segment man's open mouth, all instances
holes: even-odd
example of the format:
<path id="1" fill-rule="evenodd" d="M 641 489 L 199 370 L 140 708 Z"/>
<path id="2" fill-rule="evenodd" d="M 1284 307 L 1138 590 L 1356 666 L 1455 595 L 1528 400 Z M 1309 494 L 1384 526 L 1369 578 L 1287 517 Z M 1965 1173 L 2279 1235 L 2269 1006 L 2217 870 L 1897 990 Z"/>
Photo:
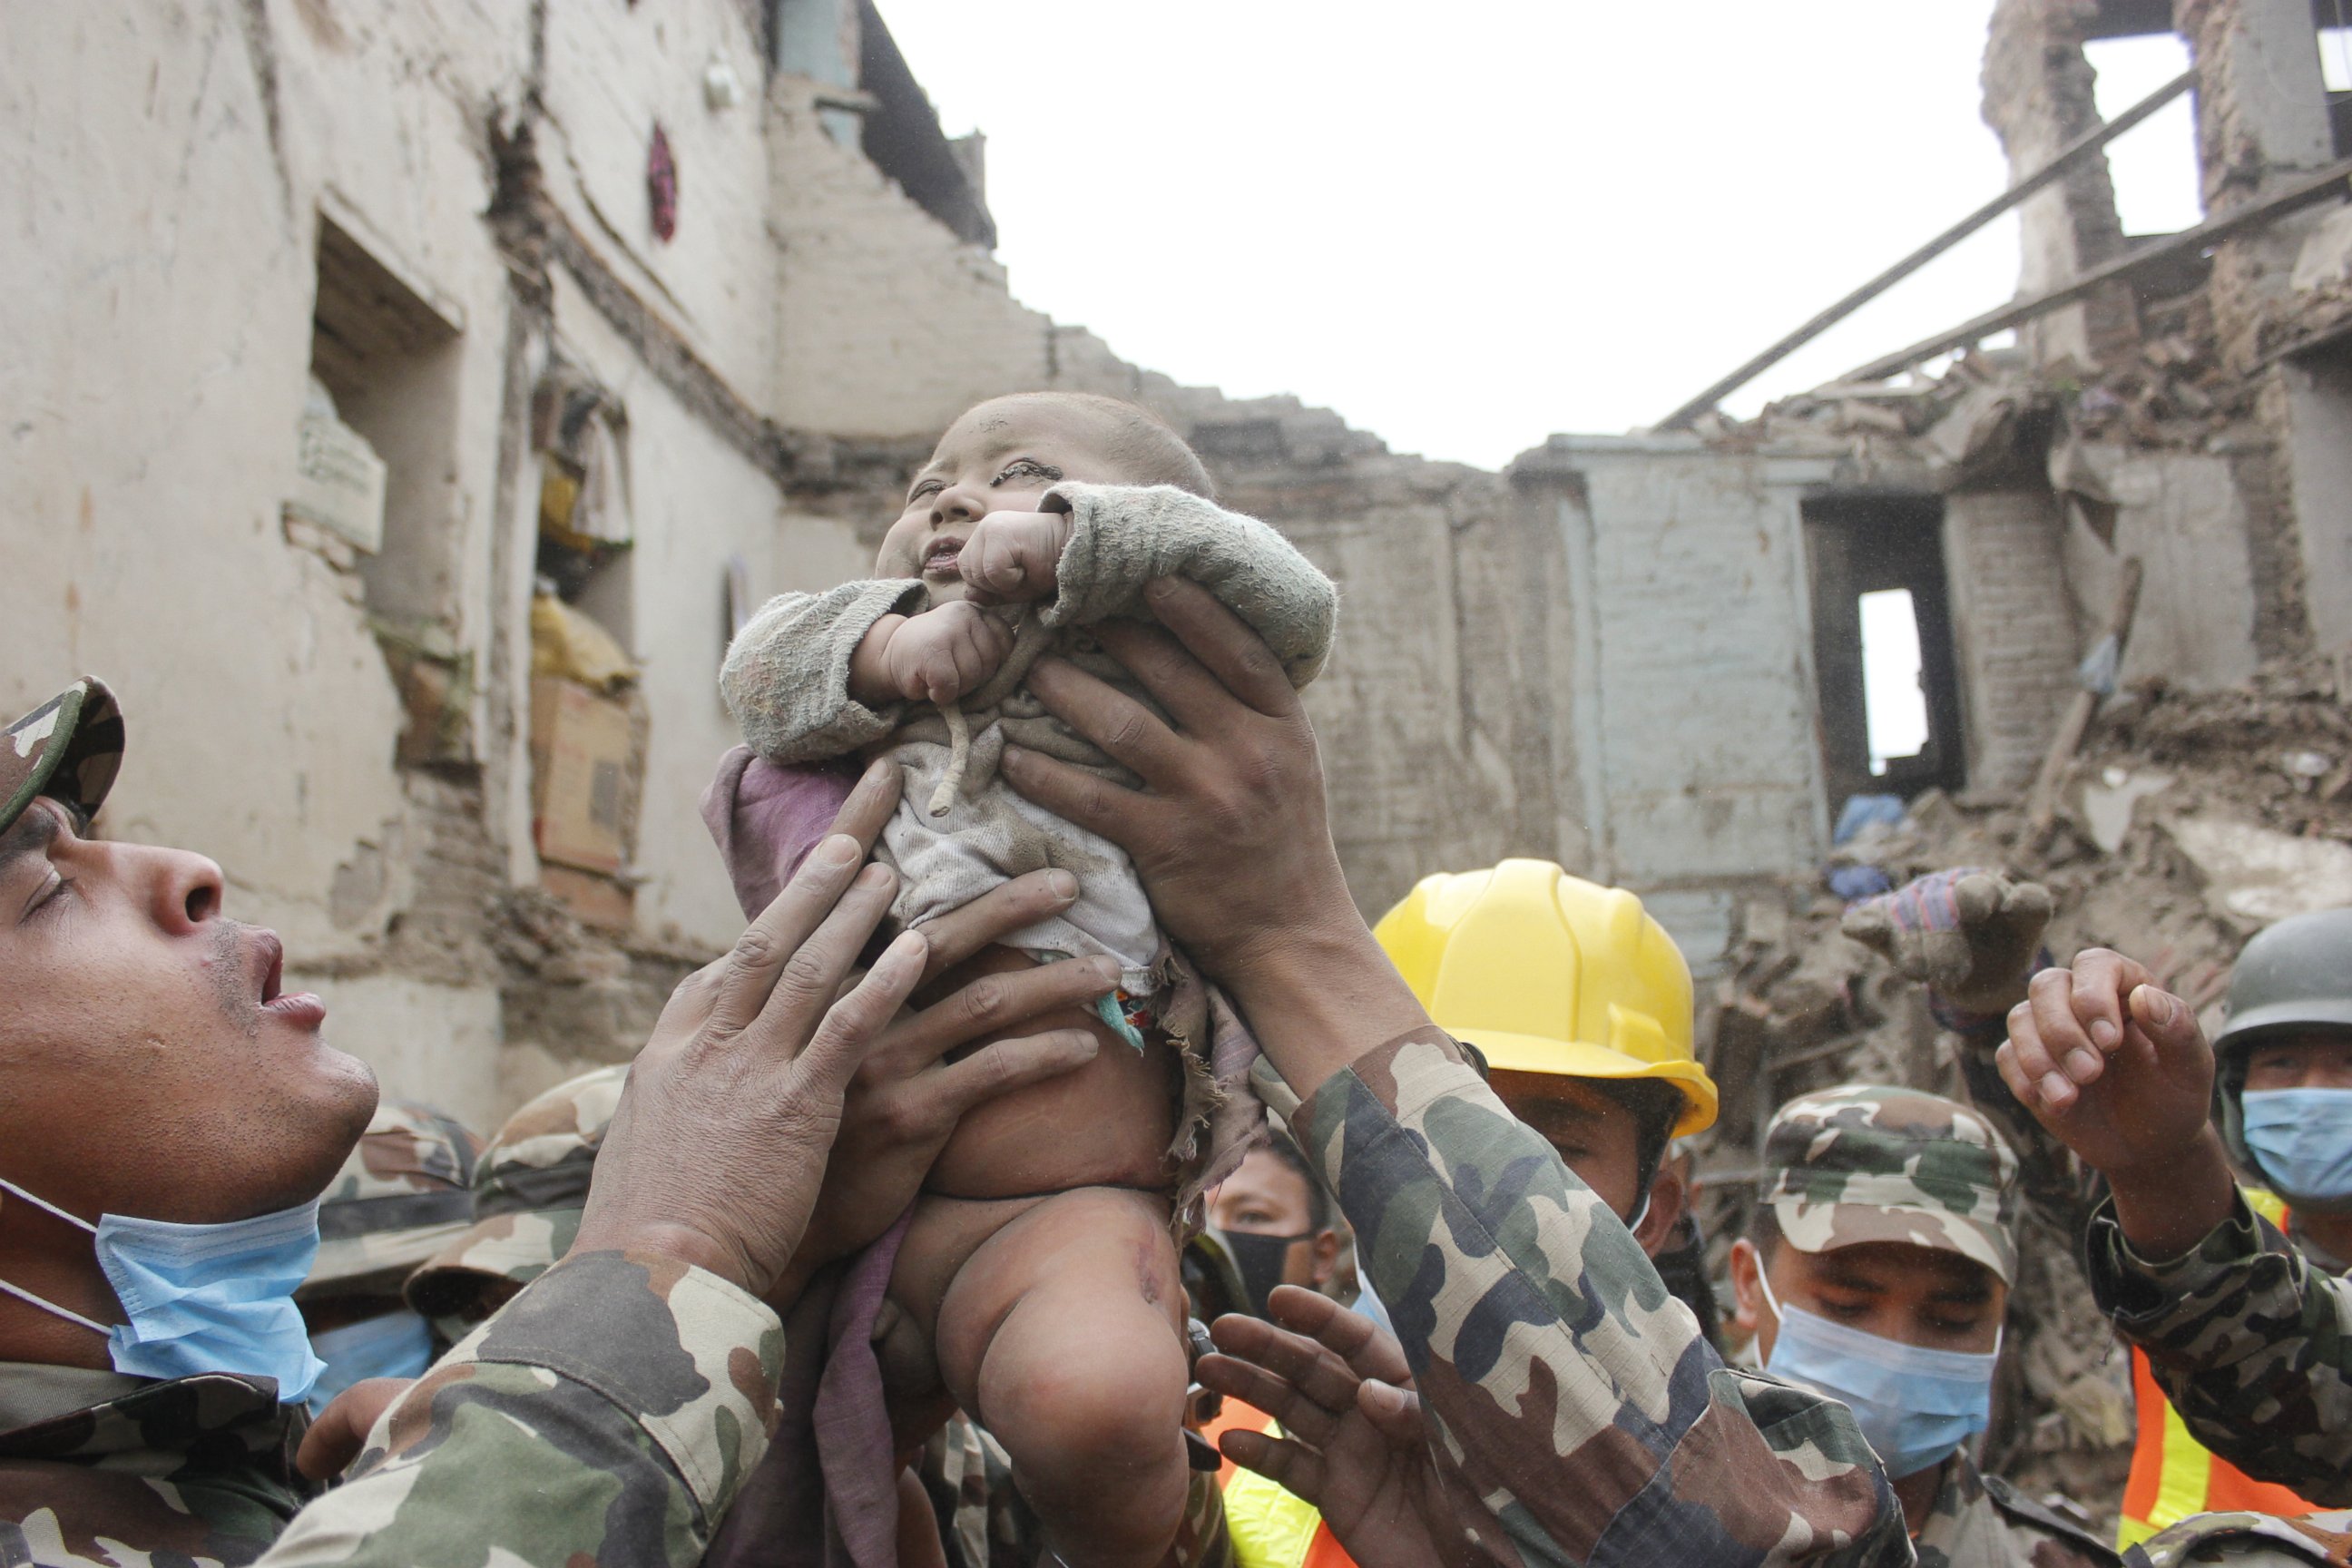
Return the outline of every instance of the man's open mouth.
<path id="1" fill-rule="evenodd" d="M 307 992 L 286 993 L 283 988 L 284 951 L 282 942 L 273 931 L 257 931 L 255 939 L 262 963 L 259 1001 L 262 1010 L 299 1024 L 314 1026 L 325 1017 L 325 1004 L 314 994 Z"/>

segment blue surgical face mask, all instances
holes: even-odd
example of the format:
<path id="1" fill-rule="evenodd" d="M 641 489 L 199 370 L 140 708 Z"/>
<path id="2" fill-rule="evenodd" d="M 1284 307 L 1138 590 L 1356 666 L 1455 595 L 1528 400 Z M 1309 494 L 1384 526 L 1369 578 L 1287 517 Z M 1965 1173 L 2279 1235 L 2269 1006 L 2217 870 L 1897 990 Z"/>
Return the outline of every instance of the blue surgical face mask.
<path id="1" fill-rule="evenodd" d="M 167 1380 L 209 1372 L 272 1379 L 283 1404 L 303 1400 L 324 1366 L 311 1348 L 292 1293 L 308 1273 L 318 1249 L 318 1203 L 226 1224 L 189 1225 L 104 1214 L 97 1226 L 2 1179 L 0 1188 L 93 1235 L 96 1258 L 131 1321 L 110 1327 L 1 1280 L 1 1290 L 107 1338 L 114 1370 L 136 1377 Z"/>
<path id="2" fill-rule="evenodd" d="M 414 1378 L 424 1373 L 434 1359 L 431 1329 L 425 1319 L 414 1311 L 400 1310 L 309 1336 L 311 1351 L 326 1363 L 309 1394 L 308 1403 L 314 1415 L 323 1411 L 335 1396 L 358 1382 L 374 1378 Z"/>
<path id="3" fill-rule="evenodd" d="M 2352 1201 L 2352 1089 L 2314 1087 L 2246 1091 L 2241 1097 L 2245 1142 L 2265 1175 L 2285 1196 L 2308 1202 L 2338 1203 Z"/>
<path id="4" fill-rule="evenodd" d="M 1801 1309 L 1782 1309 L 1759 1269 L 1759 1281 L 1780 1327 L 1764 1371 L 1808 1386 L 1845 1404 L 1891 1479 L 1900 1479 L 1940 1463 L 1989 1425 L 1991 1384 L 2000 1345 L 1986 1354 L 1916 1347 L 1829 1321 Z"/>

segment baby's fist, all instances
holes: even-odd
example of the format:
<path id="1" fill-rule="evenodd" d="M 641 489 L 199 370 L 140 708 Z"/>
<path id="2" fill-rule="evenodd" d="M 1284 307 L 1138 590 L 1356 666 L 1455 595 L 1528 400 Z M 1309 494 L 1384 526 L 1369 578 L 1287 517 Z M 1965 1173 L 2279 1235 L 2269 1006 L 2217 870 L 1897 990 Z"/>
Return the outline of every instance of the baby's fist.
<path id="1" fill-rule="evenodd" d="M 982 518 L 963 545 L 958 559 L 958 570 L 970 587 L 995 601 L 1029 601 L 1047 597 L 1056 590 L 1058 561 L 1071 533 L 1072 520 L 1066 512 L 1026 512 L 999 511 Z"/>
<path id="2" fill-rule="evenodd" d="M 893 632 L 884 660 L 890 686 L 905 700 L 947 703 L 981 686 L 1001 667 L 1013 647 L 1013 633 L 1004 622 L 970 601 L 950 601 L 909 617 Z"/>

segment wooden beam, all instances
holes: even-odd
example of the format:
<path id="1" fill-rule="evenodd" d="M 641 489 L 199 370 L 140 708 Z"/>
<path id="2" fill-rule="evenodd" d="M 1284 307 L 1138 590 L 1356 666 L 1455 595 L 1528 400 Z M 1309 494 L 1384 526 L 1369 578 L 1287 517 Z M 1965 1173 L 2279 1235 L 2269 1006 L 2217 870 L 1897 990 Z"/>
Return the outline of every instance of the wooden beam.
<path id="1" fill-rule="evenodd" d="M 2060 786 L 2103 697 L 2086 687 L 2074 692 L 2062 718 L 2029 795 L 2029 840 L 2039 847 L 2054 823 Z M 2119 677 L 2142 587 L 2143 565 L 2139 556 L 2125 558 L 2116 598 L 2105 626 L 2092 646 L 2094 653 L 2110 638 L 2116 643 L 2116 665 Z"/>
<path id="2" fill-rule="evenodd" d="M 2352 171 L 2352 159 L 2345 159 L 2234 211 L 2147 245 L 2044 293 L 1990 310 L 1955 329 L 1857 368 L 1839 379 L 1848 381 L 1883 380 L 1937 354 L 1975 344 L 1986 338 L 2080 300 L 2099 289 L 2191 251 L 2200 251 L 2294 209 L 2336 195 Z"/>
<path id="3" fill-rule="evenodd" d="M 2087 131 L 2056 153 L 2047 163 L 1811 318 L 1670 414 L 1656 428 L 1663 430 L 1681 428 L 1728 395 L 1962 240 L 2070 171 L 2081 160 L 2134 127 L 2194 86 L 2194 71 L 2183 73 L 2110 121 Z"/>

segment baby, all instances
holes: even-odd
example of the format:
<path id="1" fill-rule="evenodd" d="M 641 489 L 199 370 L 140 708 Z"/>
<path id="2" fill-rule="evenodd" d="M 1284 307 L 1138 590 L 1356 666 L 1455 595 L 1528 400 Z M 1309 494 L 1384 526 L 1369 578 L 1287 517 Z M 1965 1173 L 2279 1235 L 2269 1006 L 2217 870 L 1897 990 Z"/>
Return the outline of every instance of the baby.
<path id="1" fill-rule="evenodd" d="M 1131 776 L 1041 706 L 1023 684 L 1037 657 L 1050 651 L 1142 698 L 1127 671 L 1097 649 L 1087 628 L 1109 617 L 1146 618 L 1140 592 L 1153 578 L 1182 574 L 1207 586 L 1265 637 L 1296 685 L 1314 678 L 1328 652 L 1337 614 L 1334 586 L 1271 528 L 1213 505 L 1207 473 L 1181 437 L 1144 410 L 1104 397 L 1044 393 L 995 399 L 966 413 L 945 434 L 879 547 L 874 580 L 772 600 L 734 639 L 720 685 L 756 758 L 734 760 L 705 803 L 747 903 L 772 890 L 826 828 L 830 805 L 809 764 L 887 754 L 905 768 L 908 784 L 878 851 L 902 876 L 893 918 L 915 927 L 1024 872 L 1062 867 L 1080 883 L 1074 905 L 940 978 L 940 995 L 977 977 L 1066 956 L 1109 956 L 1120 986 L 1097 1013 L 1025 1021 L 1022 1033 L 1082 1024 L 1099 1037 L 1096 1059 L 1059 1079 L 1013 1093 L 965 1117 L 895 1239 L 879 1354 L 899 1453 L 959 1405 L 1005 1446 L 1018 1483 L 1072 1568 L 1141 1567 L 1162 1557 L 1177 1530 L 1189 1479 L 1181 1426 L 1188 1372 L 1176 1237 L 1198 1219 L 1199 1194 L 1241 1156 L 1258 1110 L 1245 1087 L 1251 1045 L 1232 1016 L 1159 931 L 1135 870 L 1117 847 L 1029 804 L 997 776 L 1008 741 L 1133 784 Z"/>

